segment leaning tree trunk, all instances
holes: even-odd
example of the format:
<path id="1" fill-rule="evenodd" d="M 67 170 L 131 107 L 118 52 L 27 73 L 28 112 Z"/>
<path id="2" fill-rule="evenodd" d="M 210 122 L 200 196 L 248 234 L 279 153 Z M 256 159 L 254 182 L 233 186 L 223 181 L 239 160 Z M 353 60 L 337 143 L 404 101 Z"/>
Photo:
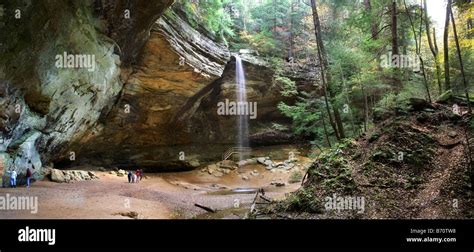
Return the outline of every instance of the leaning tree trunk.
<path id="1" fill-rule="evenodd" d="M 336 96 L 331 88 L 331 78 L 327 56 L 324 45 L 321 35 L 322 35 L 320 22 L 318 13 L 317 8 L 316 0 L 311 0 L 311 4 L 313 16 L 313 21 L 315 29 L 315 34 L 317 43 L 318 51 L 318 56 L 320 59 L 320 63 L 322 71 L 322 76 L 323 85 L 325 85 L 327 91 L 332 101 Z M 339 111 L 334 105 L 333 108 L 334 116 L 336 127 L 333 127 L 338 137 L 338 139 L 345 138 L 345 135 L 341 117 Z M 329 116 L 332 113 L 328 113 Z M 331 122 L 332 126 L 334 122 Z"/>
<path id="2" fill-rule="evenodd" d="M 427 9 L 428 9 L 426 0 L 423 0 L 424 6 L 424 10 L 423 14 L 425 18 L 425 25 L 428 42 L 430 50 L 433 54 L 436 71 L 437 82 L 438 86 L 438 91 L 440 95 L 442 92 L 441 74 L 440 70 L 438 52 L 438 48 L 436 44 L 436 35 L 435 28 L 433 28 L 433 35 L 434 37 L 432 41 L 430 33 L 430 27 L 428 13 Z"/>
<path id="3" fill-rule="evenodd" d="M 415 28 L 415 26 L 410 13 L 407 6 L 406 1 L 407 0 L 403 0 L 404 5 L 406 13 L 409 19 L 414 37 L 415 39 L 415 50 L 421 64 L 421 68 L 423 76 L 424 84 L 427 94 L 428 101 L 431 103 L 432 102 L 428 83 L 425 70 L 424 63 L 423 59 L 421 55 L 421 36 L 419 42 L 417 36 L 417 34 Z M 424 20 L 421 20 L 419 34 L 421 35 L 422 31 L 422 21 Z"/>
<path id="4" fill-rule="evenodd" d="M 470 113 L 472 112 L 471 103 L 469 98 L 469 94 L 468 85 L 466 79 L 462 57 L 461 51 L 458 38 L 457 33 L 456 25 L 453 13 L 451 8 L 450 12 L 453 29 L 454 36 L 455 40 L 458 58 L 459 59 L 464 88 L 468 106 L 469 110 L 469 114 Z"/>
<path id="5" fill-rule="evenodd" d="M 445 90 L 447 90 L 451 89 L 450 81 L 449 66 L 449 49 L 448 44 L 449 28 L 449 24 L 451 12 L 451 0 L 447 1 L 446 11 L 446 15 L 444 31 L 444 38 L 443 36 L 444 42 L 444 59 L 445 79 Z"/>

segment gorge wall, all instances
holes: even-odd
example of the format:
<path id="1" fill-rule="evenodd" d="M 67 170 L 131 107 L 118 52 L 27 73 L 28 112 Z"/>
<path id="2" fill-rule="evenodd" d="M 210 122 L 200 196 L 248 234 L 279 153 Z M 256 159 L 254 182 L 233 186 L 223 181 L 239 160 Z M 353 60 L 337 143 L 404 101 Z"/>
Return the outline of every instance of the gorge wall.
<path id="1" fill-rule="evenodd" d="M 82 1 L 78 2 L 30 1 L 10 1 L 3 6 L 5 14 L 0 17 L 0 25 L 8 35 L 0 38 L 0 112 L 0 153 L 5 156 L 9 166 L 23 174 L 30 160 L 38 169 L 43 166 L 67 167 L 83 164 L 110 167 L 141 167 L 149 171 L 179 170 L 197 167 L 201 163 L 219 158 L 223 151 L 235 144 L 235 117 L 217 115 L 217 103 L 226 99 L 235 100 L 235 63 L 228 48 L 203 32 L 191 27 L 178 12 L 168 9 L 173 1 Z M 272 70 L 265 62 L 244 57 L 249 101 L 258 103 L 258 118 L 251 121 L 251 140 L 256 144 L 272 144 L 288 141 L 290 136 L 269 134 L 272 122 L 289 122 L 277 110 L 276 106 L 282 99 L 277 86 L 272 84 Z M 56 57 L 65 53 L 75 55 L 95 55 L 95 69 L 77 68 L 57 68 Z M 20 6 L 22 18 L 16 19 L 13 14 Z M 130 10 L 130 19 L 124 19 L 124 10 Z"/>

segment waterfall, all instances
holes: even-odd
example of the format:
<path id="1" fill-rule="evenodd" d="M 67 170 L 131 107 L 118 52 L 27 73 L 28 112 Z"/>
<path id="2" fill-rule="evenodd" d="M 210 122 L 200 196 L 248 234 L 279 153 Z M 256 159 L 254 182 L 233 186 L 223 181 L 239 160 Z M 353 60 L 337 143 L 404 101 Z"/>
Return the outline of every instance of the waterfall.
<path id="1" fill-rule="evenodd" d="M 238 104 L 247 104 L 246 88 L 245 77 L 242 61 L 239 55 L 235 55 L 236 61 L 236 76 L 237 92 L 237 96 Z M 248 128 L 248 115 L 238 115 L 238 147 L 249 147 L 249 142 L 248 137 L 249 133 Z M 240 160 L 243 160 L 243 155 L 244 154 L 240 153 Z"/>

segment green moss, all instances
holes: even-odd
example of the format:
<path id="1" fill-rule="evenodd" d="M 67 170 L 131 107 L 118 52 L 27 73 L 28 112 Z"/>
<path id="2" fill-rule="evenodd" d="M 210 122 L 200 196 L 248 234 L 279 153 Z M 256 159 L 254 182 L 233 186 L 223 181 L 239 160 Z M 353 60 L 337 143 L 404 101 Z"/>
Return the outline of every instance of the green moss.
<path id="1" fill-rule="evenodd" d="M 288 211 L 308 212 L 311 213 L 322 213 L 322 204 L 320 200 L 315 196 L 313 187 L 305 187 L 292 194 L 280 205 L 280 209 L 283 208 L 283 210 Z"/>

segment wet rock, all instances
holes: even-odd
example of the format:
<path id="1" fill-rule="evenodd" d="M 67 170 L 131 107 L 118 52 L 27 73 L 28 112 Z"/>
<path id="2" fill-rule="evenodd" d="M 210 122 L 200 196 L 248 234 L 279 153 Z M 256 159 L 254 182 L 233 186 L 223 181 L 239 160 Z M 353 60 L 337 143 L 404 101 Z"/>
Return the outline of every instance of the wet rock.
<path id="1" fill-rule="evenodd" d="M 241 176 L 242 180 L 249 180 L 249 177 L 245 175 L 243 175 Z"/>
<path id="2" fill-rule="evenodd" d="M 253 170 L 255 171 L 251 171 L 250 174 L 250 175 L 255 176 L 259 176 L 260 175 L 257 170 Z"/>

